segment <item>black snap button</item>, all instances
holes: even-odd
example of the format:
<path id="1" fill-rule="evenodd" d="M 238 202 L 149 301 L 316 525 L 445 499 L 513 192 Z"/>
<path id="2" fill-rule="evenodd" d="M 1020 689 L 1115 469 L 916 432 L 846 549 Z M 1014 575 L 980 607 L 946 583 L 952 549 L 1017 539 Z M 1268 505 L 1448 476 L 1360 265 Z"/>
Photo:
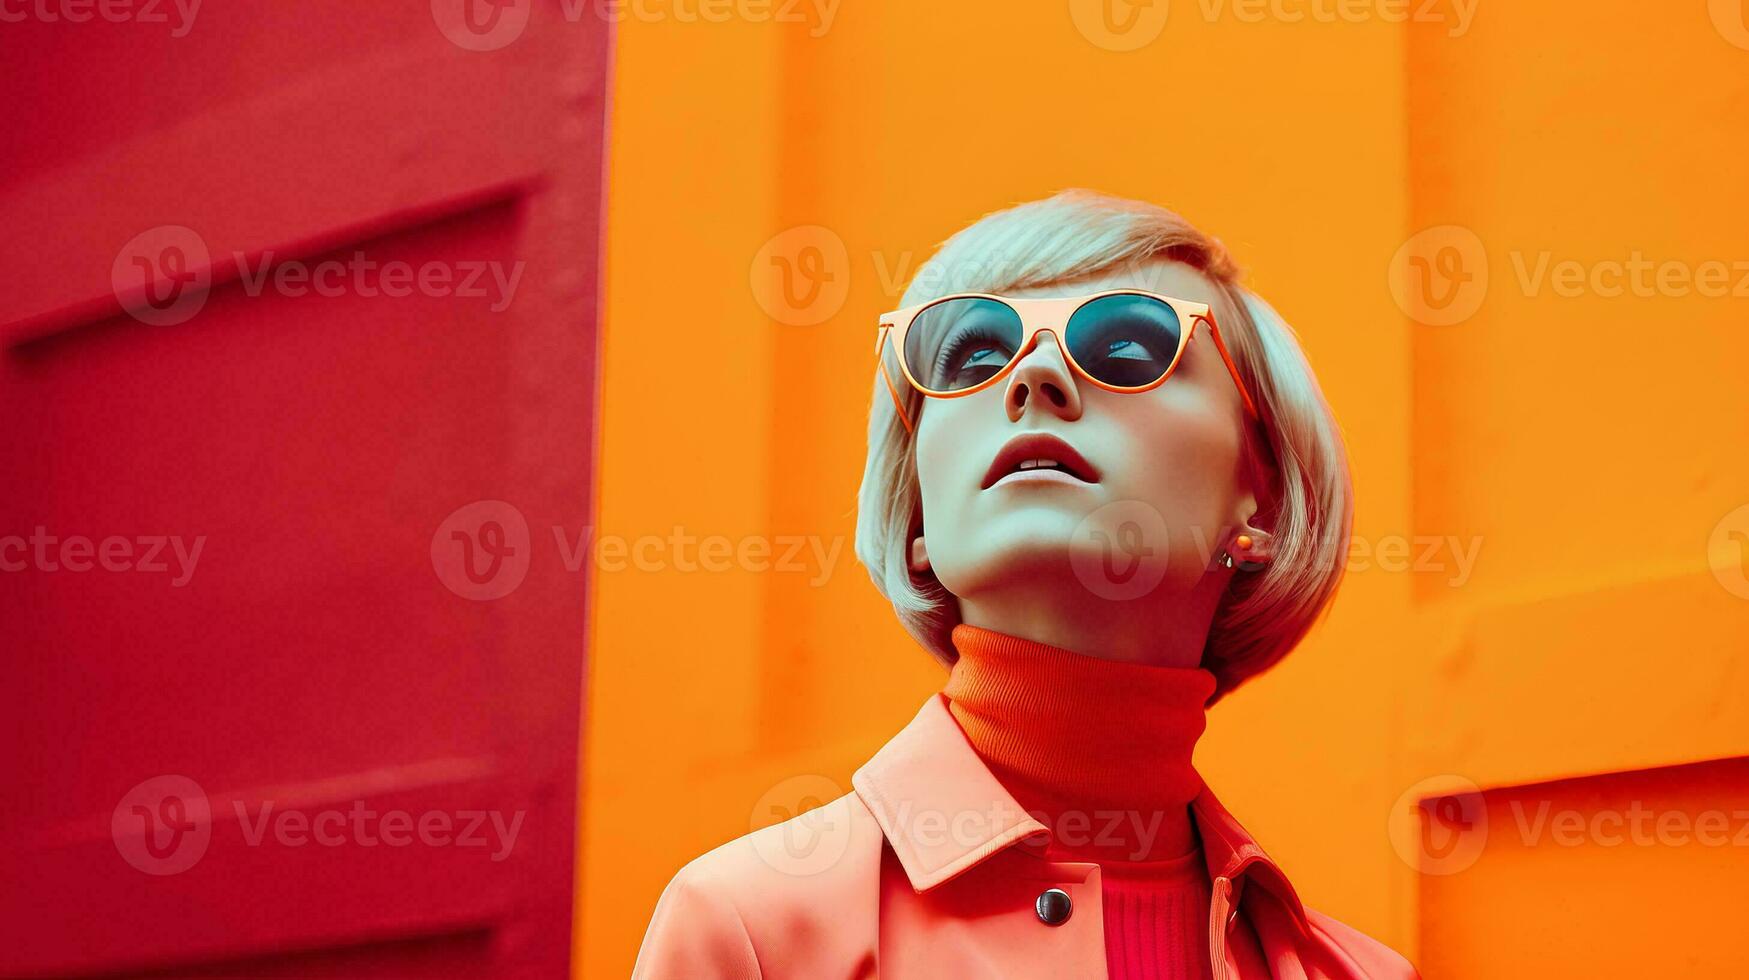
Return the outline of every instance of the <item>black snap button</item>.
<path id="1" fill-rule="evenodd" d="M 1048 925 L 1060 925 L 1069 918 L 1072 911 L 1072 902 L 1068 893 L 1060 888 L 1052 887 L 1041 893 L 1035 901 L 1035 911 L 1040 921 Z"/>

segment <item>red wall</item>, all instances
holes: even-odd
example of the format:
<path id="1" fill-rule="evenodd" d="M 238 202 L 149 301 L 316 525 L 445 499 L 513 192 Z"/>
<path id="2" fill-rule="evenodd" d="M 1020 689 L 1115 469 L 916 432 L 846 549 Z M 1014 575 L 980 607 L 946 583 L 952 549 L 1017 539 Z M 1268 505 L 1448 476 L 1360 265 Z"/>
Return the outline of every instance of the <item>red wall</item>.
<path id="1" fill-rule="evenodd" d="M 11 732 L 3 756 L 0 974 L 557 975 L 568 968 L 585 581 L 551 555 L 551 527 L 589 523 L 607 25 L 523 0 L 475 44 L 439 4 L 362 5 L 321 0 L 276 9 L 202 4 L 194 19 L 47 21 L 36 12 L 5 26 L 0 262 L 9 270 L 0 306 L 0 607 L 6 675 L 0 710 Z"/>

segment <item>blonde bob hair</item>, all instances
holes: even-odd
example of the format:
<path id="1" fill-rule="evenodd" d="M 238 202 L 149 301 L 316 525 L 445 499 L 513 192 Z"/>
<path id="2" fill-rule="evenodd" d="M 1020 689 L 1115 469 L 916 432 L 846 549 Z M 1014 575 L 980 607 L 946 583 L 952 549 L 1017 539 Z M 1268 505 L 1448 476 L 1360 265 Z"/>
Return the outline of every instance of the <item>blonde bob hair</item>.
<path id="1" fill-rule="evenodd" d="M 1215 319 L 1259 410 L 1261 434 L 1278 480 L 1262 492 L 1259 522 L 1274 535 L 1274 556 L 1261 570 L 1236 572 L 1216 612 L 1201 661 L 1217 678 L 1213 702 L 1281 659 L 1305 636 L 1326 608 L 1343 575 L 1352 527 L 1352 484 L 1341 434 L 1294 333 L 1270 305 L 1238 284 L 1240 270 L 1221 244 L 1166 207 L 1070 188 L 1052 196 L 988 214 L 948 239 L 914 277 L 897 308 L 961 291 L 1001 292 L 1075 281 L 1157 259 L 1178 260 L 1198 270 L 1215 286 Z M 945 666 L 958 659 L 948 637 L 959 620 L 958 603 L 930 574 L 915 574 L 908 566 L 910 543 L 923 526 L 912 441 L 877 370 L 868 429 L 869 448 L 858 498 L 856 553 L 909 632 Z M 901 382 L 899 391 L 913 420 L 920 416 L 922 395 Z"/>

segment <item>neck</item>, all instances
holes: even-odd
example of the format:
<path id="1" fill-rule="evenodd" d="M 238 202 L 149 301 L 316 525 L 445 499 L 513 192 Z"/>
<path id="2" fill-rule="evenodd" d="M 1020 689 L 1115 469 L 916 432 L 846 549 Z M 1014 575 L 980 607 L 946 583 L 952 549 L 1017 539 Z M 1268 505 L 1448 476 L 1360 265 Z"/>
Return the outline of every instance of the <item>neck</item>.
<path id="1" fill-rule="evenodd" d="M 1084 655 L 1065 648 L 965 624 L 954 628 L 951 639 L 959 655 L 943 690 L 953 714 L 976 751 L 1008 792 L 1051 829 L 1050 851 L 1105 860 L 1152 861 L 1180 857 L 1197 847 L 1188 807 L 1203 785 L 1192 764 L 1193 749 L 1205 726 L 1205 706 L 1215 687 L 1214 675 L 1199 668 L 1166 667 Z"/>
<path id="2" fill-rule="evenodd" d="M 1219 578 L 1205 575 L 1205 583 L 1169 602 L 1105 600 L 1084 587 L 1060 588 L 993 589 L 958 598 L 961 621 L 967 625 L 1106 660 L 1165 667 L 1192 668 L 1199 667 L 1215 611 L 1221 597 Z"/>

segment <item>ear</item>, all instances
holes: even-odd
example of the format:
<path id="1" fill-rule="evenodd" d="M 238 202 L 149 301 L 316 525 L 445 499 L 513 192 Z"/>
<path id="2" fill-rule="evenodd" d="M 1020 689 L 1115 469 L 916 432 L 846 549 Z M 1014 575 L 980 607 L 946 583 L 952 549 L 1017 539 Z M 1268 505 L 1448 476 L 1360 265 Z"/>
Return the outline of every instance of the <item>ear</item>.
<path id="1" fill-rule="evenodd" d="M 1245 571 L 1258 571 L 1276 558 L 1276 542 L 1273 531 L 1278 501 L 1273 498 L 1278 491 L 1279 471 L 1262 433 L 1253 428 L 1247 428 L 1245 449 L 1241 470 L 1243 483 L 1232 518 L 1233 528 L 1224 541 L 1223 550 L 1234 558 L 1235 569 Z M 1242 547 L 1239 542 L 1242 537 L 1248 540 Z"/>
<path id="2" fill-rule="evenodd" d="M 1276 540 L 1270 530 L 1264 526 L 1269 523 L 1259 512 L 1259 504 L 1255 494 L 1248 490 L 1239 497 L 1233 527 L 1224 539 L 1223 552 L 1232 556 L 1235 568 L 1241 571 L 1253 572 L 1261 569 L 1274 559 Z"/>
<path id="3" fill-rule="evenodd" d="M 911 571 L 920 573 L 930 571 L 931 569 L 924 537 L 921 534 L 911 540 L 909 566 Z"/>
<path id="4" fill-rule="evenodd" d="M 1243 571 L 1257 571 L 1265 567 L 1275 556 L 1275 540 L 1270 533 L 1247 521 L 1240 524 L 1230 535 L 1224 550 L 1233 557 L 1236 569 Z"/>

